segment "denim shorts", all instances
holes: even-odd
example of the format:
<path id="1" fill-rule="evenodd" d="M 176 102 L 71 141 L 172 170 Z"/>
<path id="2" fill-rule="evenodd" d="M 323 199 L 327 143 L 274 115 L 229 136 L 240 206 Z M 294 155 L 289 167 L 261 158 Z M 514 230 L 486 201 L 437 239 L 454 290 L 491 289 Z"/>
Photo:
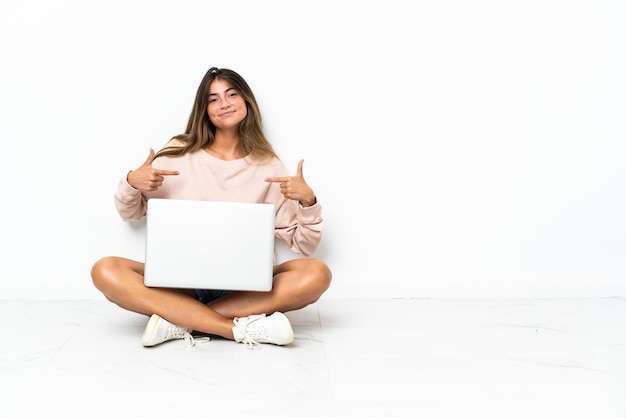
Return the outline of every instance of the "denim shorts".
<path id="1" fill-rule="evenodd" d="M 204 304 L 207 304 L 213 301 L 229 295 L 233 293 L 233 291 L 229 290 L 202 289 L 201 289 L 193 289 L 197 300 Z"/>

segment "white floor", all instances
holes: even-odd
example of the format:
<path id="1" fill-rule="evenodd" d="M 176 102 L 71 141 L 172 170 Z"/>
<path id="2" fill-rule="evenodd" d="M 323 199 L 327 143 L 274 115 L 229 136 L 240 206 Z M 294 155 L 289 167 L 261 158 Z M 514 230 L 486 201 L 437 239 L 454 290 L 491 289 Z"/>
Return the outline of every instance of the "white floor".
<path id="1" fill-rule="evenodd" d="M 424 299 L 324 300 L 299 312 L 289 313 L 297 339 L 288 347 L 265 346 L 253 351 L 243 345 L 217 338 L 189 349 L 179 340 L 148 349 L 140 346 L 140 338 L 146 319 L 103 301 L 0 301 L 1 346 L 0 351 L 0 417 L 184 417 L 191 416 L 250 417 L 398 417 L 597 418 L 626 418 L 626 299 L 620 298 L 582 299 L 457 300 L 449 299 Z"/>

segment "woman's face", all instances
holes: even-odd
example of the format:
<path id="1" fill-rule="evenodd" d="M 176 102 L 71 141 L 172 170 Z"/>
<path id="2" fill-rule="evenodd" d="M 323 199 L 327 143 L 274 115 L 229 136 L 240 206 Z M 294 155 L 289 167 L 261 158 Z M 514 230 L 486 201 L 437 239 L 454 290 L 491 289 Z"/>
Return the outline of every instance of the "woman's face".
<path id="1" fill-rule="evenodd" d="M 236 127 L 244 120 L 247 115 L 247 110 L 246 103 L 237 90 L 233 88 L 225 81 L 220 79 L 216 79 L 210 84 L 207 112 L 210 119 L 217 129 L 226 129 Z"/>

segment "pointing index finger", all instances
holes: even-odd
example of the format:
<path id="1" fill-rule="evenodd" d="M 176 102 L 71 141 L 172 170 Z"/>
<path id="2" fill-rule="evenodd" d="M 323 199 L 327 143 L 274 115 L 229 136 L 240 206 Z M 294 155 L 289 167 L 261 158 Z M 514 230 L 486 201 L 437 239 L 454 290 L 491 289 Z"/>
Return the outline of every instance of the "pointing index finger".
<path id="1" fill-rule="evenodd" d="M 288 177 L 268 177 L 270 178 L 265 178 L 265 181 L 268 182 L 284 182 L 288 180 L 290 178 Z"/>
<path id="2" fill-rule="evenodd" d="M 155 174 L 160 175 L 165 175 L 163 176 L 172 175 L 177 175 L 180 173 L 176 170 L 167 170 L 155 169 L 154 172 Z"/>

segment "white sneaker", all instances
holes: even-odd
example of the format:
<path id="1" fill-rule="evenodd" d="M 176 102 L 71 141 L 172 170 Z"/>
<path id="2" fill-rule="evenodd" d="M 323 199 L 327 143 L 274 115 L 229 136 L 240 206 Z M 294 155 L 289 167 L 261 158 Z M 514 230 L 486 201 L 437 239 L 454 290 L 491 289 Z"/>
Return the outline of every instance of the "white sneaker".
<path id="1" fill-rule="evenodd" d="M 146 347 L 154 346 L 170 340 L 179 339 L 185 339 L 187 346 L 195 346 L 195 341 L 191 334 L 191 329 L 180 327 L 169 322 L 159 316 L 160 315 L 153 314 L 145 328 L 142 339 L 142 345 Z"/>
<path id="2" fill-rule="evenodd" d="M 235 318 L 234 323 L 233 332 L 236 342 L 248 344 L 251 349 L 260 346 L 260 343 L 269 343 L 277 345 L 287 345 L 293 341 L 293 331 L 290 323 L 287 317 L 280 312 L 276 312 L 268 317 L 265 314 L 253 315 L 243 318 Z"/>

